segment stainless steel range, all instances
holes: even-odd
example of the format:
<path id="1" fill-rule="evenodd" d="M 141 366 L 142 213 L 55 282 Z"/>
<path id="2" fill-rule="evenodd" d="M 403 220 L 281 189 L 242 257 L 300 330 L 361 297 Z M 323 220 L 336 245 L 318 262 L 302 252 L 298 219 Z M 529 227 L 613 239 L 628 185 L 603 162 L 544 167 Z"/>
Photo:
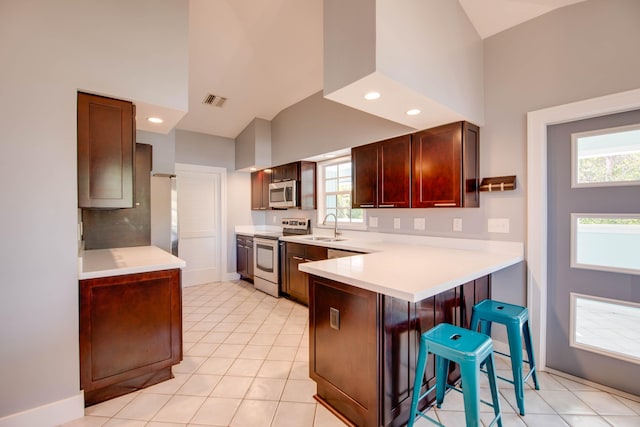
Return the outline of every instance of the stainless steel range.
<path id="1" fill-rule="evenodd" d="M 283 236 L 294 235 L 302 235 L 310 233 L 310 220 L 306 218 L 286 218 L 281 220 L 282 228 L 282 232 L 269 232 L 254 234 L 254 287 L 259 290 L 275 297 L 279 297 L 280 291 L 280 275 L 279 268 L 280 262 L 279 238 Z"/>

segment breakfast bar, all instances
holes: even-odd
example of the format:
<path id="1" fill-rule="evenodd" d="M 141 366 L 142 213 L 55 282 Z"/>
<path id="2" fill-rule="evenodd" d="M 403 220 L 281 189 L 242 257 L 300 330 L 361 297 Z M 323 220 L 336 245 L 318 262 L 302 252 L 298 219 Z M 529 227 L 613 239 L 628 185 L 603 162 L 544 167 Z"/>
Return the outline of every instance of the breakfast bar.
<path id="1" fill-rule="evenodd" d="M 349 239 L 333 242 L 335 247 L 370 253 L 300 264 L 299 269 L 309 275 L 310 355 L 310 376 L 317 384 L 317 400 L 349 424 L 361 426 L 400 426 L 406 424 L 409 417 L 412 388 L 420 334 L 443 322 L 469 327 L 472 305 L 491 296 L 491 273 L 524 261 L 521 243 L 432 238 L 414 241 L 410 237 L 408 242 L 368 242 L 361 245 Z M 435 382 L 434 362 L 428 362 L 422 393 Z M 450 370 L 449 379 L 454 382 L 459 376 L 458 368 Z"/>

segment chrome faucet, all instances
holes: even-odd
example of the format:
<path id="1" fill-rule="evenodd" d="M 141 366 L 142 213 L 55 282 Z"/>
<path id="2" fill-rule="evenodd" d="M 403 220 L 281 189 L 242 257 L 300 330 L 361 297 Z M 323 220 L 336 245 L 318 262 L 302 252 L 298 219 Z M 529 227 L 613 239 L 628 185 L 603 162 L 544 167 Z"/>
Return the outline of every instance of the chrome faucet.
<path id="1" fill-rule="evenodd" d="M 333 216 L 334 220 L 334 239 L 338 237 L 337 236 L 341 234 L 337 229 L 337 217 L 335 214 L 331 213 L 328 214 L 327 213 L 322 223 L 322 225 L 326 225 L 327 218 L 330 216 Z"/>

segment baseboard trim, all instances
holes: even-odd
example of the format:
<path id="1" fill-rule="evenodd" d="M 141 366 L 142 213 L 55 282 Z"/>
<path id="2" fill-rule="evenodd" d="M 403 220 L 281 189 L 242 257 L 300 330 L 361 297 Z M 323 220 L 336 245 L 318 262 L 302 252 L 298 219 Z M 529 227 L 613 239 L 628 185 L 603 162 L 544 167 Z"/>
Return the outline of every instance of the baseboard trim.
<path id="1" fill-rule="evenodd" d="M 83 393 L 81 390 L 77 395 L 20 412 L 0 418 L 0 427 L 21 427 L 48 426 L 52 427 L 69 422 L 84 416 L 84 400 Z"/>
<path id="2" fill-rule="evenodd" d="M 239 280 L 241 276 L 237 273 L 233 272 L 235 273 L 226 273 L 223 280 L 226 281 L 228 281 Z"/>

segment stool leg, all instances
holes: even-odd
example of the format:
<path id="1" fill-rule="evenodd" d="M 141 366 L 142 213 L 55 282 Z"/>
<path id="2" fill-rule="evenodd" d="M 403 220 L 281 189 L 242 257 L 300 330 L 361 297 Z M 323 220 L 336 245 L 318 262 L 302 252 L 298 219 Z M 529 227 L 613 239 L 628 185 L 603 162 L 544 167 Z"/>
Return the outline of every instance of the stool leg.
<path id="1" fill-rule="evenodd" d="M 496 417 L 501 416 L 498 419 L 497 423 L 499 427 L 502 427 L 502 422 L 500 401 L 499 396 L 497 384 L 497 379 L 495 369 L 493 353 L 492 353 L 483 361 L 486 363 L 490 387 L 494 409 L 494 413 Z"/>
<path id="2" fill-rule="evenodd" d="M 524 399 L 523 368 L 523 361 L 522 342 L 520 334 L 520 326 L 519 322 L 509 322 L 507 325 L 507 331 L 510 353 L 515 394 L 519 410 L 521 415 L 525 416 Z"/>
<path id="3" fill-rule="evenodd" d="M 418 406 L 425 369 L 426 368 L 427 350 L 426 339 L 421 336 L 418 357 L 416 368 L 413 391 L 410 415 L 408 425 L 407 427 L 411 427 L 414 425 L 416 416 L 418 412 Z"/>
<path id="4" fill-rule="evenodd" d="M 480 419 L 480 401 L 479 370 L 479 366 L 474 363 L 461 363 L 460 365 L 465 412 L 466 424 L 467 427 L 474 427 L 481 426 Z"/>
<path id="5" fill-rule="evenodd" d="M 447 387 L 447 383 L 449 367 L 449 360 L 443 357 L 439 356 L 435 356 L 436 362 L 436 399 L 437 407 L 441 408 L 444 398 Z"/>
<path id="6" fill-rule="evenodd" d="M 480 320 L 479 321 L 479 316 L 476 310 L 473 310 L 470 324 L 470 329 L 477 332 L 478 325 Z"/>
<path id="7" fill-rule="evenodd" d="M 525 342 L 526 349 L 528 357 L 530 370 L 531 370 L 535 388 L 536 390 L 540 390 L 538 381 L 537 376 L 537 371 L 535 363 L 533 347 L 532 345 L 530 331 L 527 320 L 523 325 L 523 334 Z"/>

